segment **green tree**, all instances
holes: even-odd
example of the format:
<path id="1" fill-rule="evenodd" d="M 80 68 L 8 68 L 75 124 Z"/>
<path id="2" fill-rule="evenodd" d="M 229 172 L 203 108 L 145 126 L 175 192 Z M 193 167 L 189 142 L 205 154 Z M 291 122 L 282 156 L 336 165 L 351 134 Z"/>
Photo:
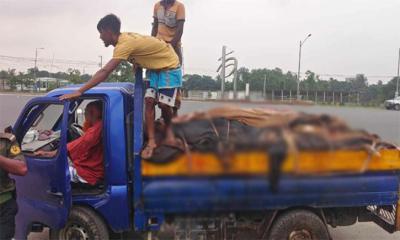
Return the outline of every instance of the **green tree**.
<path id="1" fill-rule="evenodd" d="M 183 84 L 183 88 L 187 90 L 210 90 L 214 91 L 218 89 L 219 89 L 219 83 L 209 76 L 200 75 L 196 74 L 192 74 L 194 75 L 185 75 L 184 78 Z"/>
<path id="2" fill-rule="evenodd" d="M 9 80 L 8 72 L 4 70 L 1 70 L 0 73 L 0 77 L 2 89 L 5 89 L 6 84 L 7 80 L 8 78 Z"/>
<path id="3" fill-rule="evenodd" d="M 110 75 L 107 80 L 109 82 L 134 82 L 134 76 L 132 66 L 129 62 L 125 61 L 122 61 L 117 67 Z"/>
<path id="4" fill-rule="evenodd" d="M 83 82 L 81 78 L 80 77 L 80 71 L 76 69 L 70 69 L 72 68 L 68 69 L 68 76 L 67 80 L 71 82 L 71 83 L 78 84 Z"/>
<path id="5" fill-rule="evenodd" d="M 65 72 L 56 72 L 58 73 L 54 73 L 51 75 L 55 78 L 59 79 L 63 79 L 67 80 L 69 78 L 69 74 Z"/>
<path id="6" fill-rule="evenodd" d="M 92 76 L 88 74 L 84 74 L 80 76 L 82 81 L 85 82 L 89 81 L 90 80 Z"/>
<path id="7" fill-rule="evenodd" d="M 309 70 L 307 71 L 306 72 L 306 76 L 305 80 L 302 81 L 300 85 L 301 89 L 308 91 L 312 91 L 317 90 L 317 83 L 320 77 L 313 72 Z"/>
<path id="8" fill-rule="evenodd" d="M 16 75 L 16 70 L 14 69 L 9 69 L 7 72 L 9 83 L 9 85 L 12 90 L 16 90 L 17 88 L 18 83 L 19 85 L 19 80 L 17 76 Z"/>
<path id="9" fill-rule="evenodd" d="M 28 73 L 30 74 L 24 74 L 23 72 L 19 72 L 18 77 L 19 81 L 21 86 L 25 86 L 25 90 L 26 89 L 30 87 L 34 84 L 34 79 L 32 75 L 32 74 Z"/>

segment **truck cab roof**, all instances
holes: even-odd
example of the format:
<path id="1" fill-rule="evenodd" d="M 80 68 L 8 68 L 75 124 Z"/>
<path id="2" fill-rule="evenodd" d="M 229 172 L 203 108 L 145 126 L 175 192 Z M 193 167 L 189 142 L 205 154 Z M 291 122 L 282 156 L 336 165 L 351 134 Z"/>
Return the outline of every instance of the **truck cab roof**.
<path id="1" fill-rule="evenodd" d="M 131 95 L 133 95 L 134 89 L 134 84 L 132 83 L 125 82 L 123 83 L 102 83 L 84 93 L 87 94 L 97 94 L 101 93 L 106 95 L 118 92 L 122 94 Z M 84 84 L 74 84 L 76 85 L 71 85 L 64 87 L 55 89 L 49 92 L 46 96 L 49 97 L 56 97 L 61 95 L 70 93 L 79 89 Z"/>

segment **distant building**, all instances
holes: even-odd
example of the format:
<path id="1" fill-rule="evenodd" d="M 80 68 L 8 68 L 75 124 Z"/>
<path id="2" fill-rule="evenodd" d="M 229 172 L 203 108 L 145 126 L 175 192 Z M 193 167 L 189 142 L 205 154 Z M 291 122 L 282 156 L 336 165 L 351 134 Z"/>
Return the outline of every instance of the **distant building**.
<path id="1" fill-rule="evenodd" d="M 0 90 L 10 90 L 10 87 L 7 79 L 4 79 L 0 78 Z"/>
<path id="2" fill-rule="evenodd" d="M 33 86 L 32 85 L 34 91 L 42 91 L 46 92 L 46 91 L 60 87 L 66 86 L 67 85 L 71 83 L 67 80 L 54 78 L 48 77 L 40 77 L 42 78 L 38 78 L 34 81 Z"/>
<path id="3" fill-rule="evenodd" d="M 14 86 L 17 91 L 22 91 L 46 92 L 50 90 L 70 84 L 71 83 L 67 80 L 48 77 L 42 77 L 35 80 L 31 79 L 29 84 L 25 83 L 24 83 L 22 87 L 21 84 L 17 84 Z M 0 79 L 0 91 L 5 90 L 11 90 L 12 88 L 10 84 L 9 79 Z"/>

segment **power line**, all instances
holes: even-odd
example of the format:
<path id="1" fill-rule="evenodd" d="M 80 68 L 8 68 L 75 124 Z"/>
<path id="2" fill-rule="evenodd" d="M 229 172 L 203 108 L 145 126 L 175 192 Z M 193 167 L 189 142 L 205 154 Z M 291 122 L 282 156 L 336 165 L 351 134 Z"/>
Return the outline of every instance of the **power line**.
<path id="1" fill-rule="evenodd" d="M 38 58 L 38 62 L 47 63 L 51 64 L 53 62 L 56 64 L 74 64 L 78 65 L 79 64 L 86 65 L 90 65 L 97 66 L 98 64 L 97 62 L 93 61 L 72 60 L 66 59 Z M 0 55 L 0 59 L 3 60 L 18 62 L 34 62 L 35 60 L 35 58 L 20 57 L 8 56 L 4 55 Z"/>
<path id="2" fill-rule="evenodd" d="M 45 58 L 37 58 L 37 66 L 42 69 L 51 70 L 55 69 L 58 71 L 65 71 L 71 68 L 74 69 L 79 69 L 83 71 L 89 70 L 89 72 L 98 70 L 98 64 L 96 61 L 74 60 L 67 59 Z M 16 69 L 20 71 L 22 70 L 24 71 L 27 69 L 31 68 L 35 61 L 35 58 L 24 57 L 20 57 L 4 55 L 0 55 L 0 68 L 11 69 Z"/>

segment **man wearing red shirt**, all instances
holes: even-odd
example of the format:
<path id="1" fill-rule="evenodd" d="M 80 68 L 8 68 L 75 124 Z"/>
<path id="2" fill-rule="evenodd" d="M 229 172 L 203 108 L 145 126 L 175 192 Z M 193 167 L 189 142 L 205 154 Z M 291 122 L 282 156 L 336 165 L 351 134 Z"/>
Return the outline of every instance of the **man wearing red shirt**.
<path id="1" fill-rule="evenodd" d="M 94 185 L 99 182 L 104 178 L 103 154 L 102 133 L 102 101 L 95 101 L 89 103 L 86 107 L 85 114 L 84 134 L 77 139 L 67 144 L 69 167 L 71 177 L 71 181 L 76 183 L 80 182 Z M 38 151 L 34 154 L 38 156 L 53 157 L 57 154 L 57 150 L 53 151 Z"/>

